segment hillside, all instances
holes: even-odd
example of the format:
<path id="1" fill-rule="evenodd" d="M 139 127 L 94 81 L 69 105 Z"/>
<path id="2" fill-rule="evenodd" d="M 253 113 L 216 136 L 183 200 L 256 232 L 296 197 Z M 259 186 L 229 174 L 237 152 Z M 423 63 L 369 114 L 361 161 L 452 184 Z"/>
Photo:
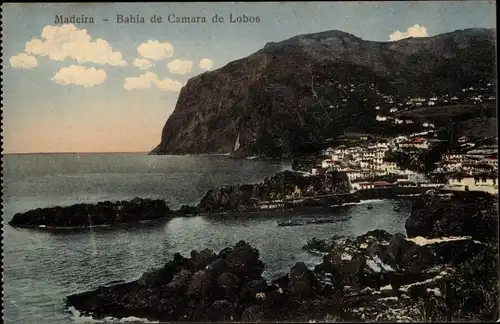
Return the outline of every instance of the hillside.
<path id="1" fill-rule="evenodd" d="M 403 102 L 414 96 L 438 96 L 459 91 L 487 80 L 495 80 L 495 48 L 496 30 L 480 29 L 467 29 L 426 38 L 413 38 L 392 42 L 378 42 L 366 41 L 341 31 L 331 31 L 297 36 L 281 42 L 267 44 L 259 51 L 245 58 L 232 62 L 217 70 L 204 73 L 191 79 L 181 91 L 174 111 L 165 124 L 160 144 L 153 150 L 153 154 L 228 153 L 246 156 L 256 155 L 271 157 L 297 156 L 317 150 L 323 146 L 326 139 L 338 136 L 346 132 L 357 132 L 377 134 L 390 134 L 400 132 L 398 128 L 374 122 L 376 114 L 375 105 Z"/>

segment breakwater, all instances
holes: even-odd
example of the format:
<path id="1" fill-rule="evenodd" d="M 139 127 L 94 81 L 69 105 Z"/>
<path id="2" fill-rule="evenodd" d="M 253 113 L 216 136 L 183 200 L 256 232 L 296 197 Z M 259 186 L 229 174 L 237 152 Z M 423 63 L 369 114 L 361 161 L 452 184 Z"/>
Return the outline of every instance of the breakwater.
<path id="1" fill-rule="evenodd" d="M 381 199 L 393 199 L 413 195 L 420 195 L 426 192 L 432 188 L 426 187 L 420 187 L 416 186 L 408 187 L 398 187 L 385 187 L 377 188 L 361 189 L 356 191 L 353 195 L 356 199 L 362 200 Z"/>

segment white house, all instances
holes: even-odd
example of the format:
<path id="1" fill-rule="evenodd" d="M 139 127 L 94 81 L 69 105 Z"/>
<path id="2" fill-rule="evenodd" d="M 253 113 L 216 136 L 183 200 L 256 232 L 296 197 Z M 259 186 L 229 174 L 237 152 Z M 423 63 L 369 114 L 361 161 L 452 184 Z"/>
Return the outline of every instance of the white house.
<path id="1" fill-rule="evenodd" d="M 453 160 L 462 161 L 464 160 L 464 155 L 462 154 L 456 154 L 450 153 L 452 154 L 444 154 L 442 158 L 443 160 L 447 160 L 449 161 Z"/>
<path id="2" fill-rule="evenodd" d="M 395 162 L 384 162 L 379 166 L 379 170 L 381 170 L 387 173 L 392 173 L 396 170 L 397 166 Z"/>
<path id="3" fill-rule="evenodd" d="M 387 117 L 385 116 L 377 115 L 376 118 L 377 121 L 386 121 L 387 119 Z"/>
<path id="4" fill-rule="evenodd" d="M 403 120 L 396 118 L 394 120 L 395 125 L 396 124 L 402 124 L 403 122 Z"/>
<path id="5" fill-rule="evenodd" d="M 392 113 L 399 111 L 398 110 L 398 108 L 397 108 L 393 107 L 395 108 L 390 108 L 389 112 Z"/>
<path id="6" fill-rule="evenodd" d="M 413 124 L 413 121 L 408 119 L 404 121 L 406 122 L 404 123 L 409 124 Z"/>
<path id="7" fill-rule="evenodd" d="M 485 174 L 479 175 L 474 176 L 462 173 L 460 173 L 453 176 L 448 179 L 448 184 L 447 189 L 461 191 L 480 191 L 487 192 L 491 194 L 498 194 L 498 187 L 497 178 L 496 174 L 489 173 Z"/>
<path id="8" fill-rule="evenodd" d="M 428 101 L 428 106 L 434 106 L 435 104 L 435 102 L 433 101 Z"/>
<path id="9" fill-rule="evenodd" d="M 363 177 L 364 176 L 363 172 L 349 168 L 345 168 L 339 171 L 344 172 L 346 173 L 348 178 L 351 182 L 359 179 Z"/>
<path id="10" fill-rule="evenodd" d="M 371 182 L 355 182 L 351 184 L 354 190 L 366 189 L 370 189 L 374 187 L 374 184 Z"/>
<path id="11" fill-rule="evenodd" d="M 373 164 L 373 160 L 371 159 L 364 159 L 360 161 L 360 165 L 362 169 L 368 169 L 372 168 Z"/>

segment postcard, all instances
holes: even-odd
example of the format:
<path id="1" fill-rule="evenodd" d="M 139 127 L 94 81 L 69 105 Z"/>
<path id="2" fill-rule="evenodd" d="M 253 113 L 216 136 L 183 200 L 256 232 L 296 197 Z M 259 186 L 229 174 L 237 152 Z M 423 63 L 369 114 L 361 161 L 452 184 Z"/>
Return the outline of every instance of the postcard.
<path id="1" fill-rule="evenodd" d="M 485 322 L 499 320 L 498 241 L 498 170 L 496 20 L 494 1 L 374 1 L 369 2 L 9 3 L 2 4 L 2 194 L 3 320 L 9 324 L 42 323 L 277 322 Z"/>

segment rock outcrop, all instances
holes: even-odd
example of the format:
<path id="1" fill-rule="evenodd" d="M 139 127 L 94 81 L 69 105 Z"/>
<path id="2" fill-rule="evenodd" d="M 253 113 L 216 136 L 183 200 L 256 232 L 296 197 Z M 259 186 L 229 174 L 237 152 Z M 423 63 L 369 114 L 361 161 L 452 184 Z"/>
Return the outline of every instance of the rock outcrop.
<path id="1" fill-rule="evenodd" d="M 324 202 L 327 205 L 359 201 L 350 194 L 350 185 L 345 173 L 337 172 L 328 173 L 324 175 L 312 176 L 305 176 L 299 172 L 287 171 L 283 171 L 272 176 L 266 179 L 261 183 L 230 186 L 209 190 L 206 195 L 202 198 L 197 209 L 202 212 L 243 211 L 257 209 L 260 201 L 281 200 L 292 195 L 296 192 L 300 192 L 301 197 L 310 197 L 328 194 L 348 194 L 344 197 L 334 197 Z M 314 204 L 321 205 L 322 201 L 315 201 L 311 199 L 304 201 L 304 204 Z"/>
<path id="2" fill-rule="evenodd" d="M 9 224 L 14 227 L 24 227 L 28 228 L 33 227 L 84 227 L 123 224 L 127 224 L 150 221 L 168 218 L 172 212 L 164 200 L 134 198 L 129 201 L 118 201 L 114 202 L 106 201 L 93 204 L 75 204 L 70 206 L 60 207 L 39 208 L 22 213 L 15 214 Z"/>
<path id="3" fill-rule="evenodd" d="M 316 293 L 317 283 L 309 269 L 305 265 L 300 263 L 293 267 L 289 277 L 284 277 L 279 283 L 268 283 L 261 276 L 264 266 L 258 257 L 260 252 L 241 240 L 233 247 L 224 249 L 217 254 L 209 250 L 191 252 L 191 258 L 187 259 L 178 254 L 162 268 L 145 274 L 136 281 L 109 287 L 100 287 L 93 291 L 74 295 L 67 297 L 67 305 L 74 307 L 84 314 L 92 315 L 96 318 L 111 316 L 119 318 L 130 316 L 136 316 L 165 321 L 257 321 L 273 318 L 290 318 L 289 311 L 295 305 L 300 305 L 302 298 L 309 298 Z"/>
<path id="4" fill-rule="evenodd" d="M 158 220 L 166 220 L 178 216 L 191 216 L 206 213 L 216 213 L 232 211 L 246 212 L 258 210 L 260 201 L 283 199 L 298 192 L 305 198 L 301 204 L 296 204 L 290 207 L 297 208 L 311 206 L 323 206 L 360 201 L 355 197 L 349 194 L 350 188 L 349 182 L 345 173 L 333 172 L 319 176 L 305 176 L 301 173 L 290 171 L 283 171 L 272 176 L 257 184 L 245 184 L 212 189 L 208 191 L 197 206 L 183 205 L 177 210 L 170 209 L 164 200 L 135 198 L 130 201 L 118 201 L 114 202 L 106 201 L 93 204 L 76 204 L 69 206 L 61 206 L 35 209 L 22 213 L 16 213 L 8 224 L 15 227 L 36 228 L 82 228 L 94 226 L 105 226 L 151 222 Z M 339 196 L 321 199 L 314 198 L 314 196 L 325 194 L 347 194 Z"/>
<path id="5" fill-rule="evenodd" d="M 406 221 L 405 226 L 408 236 L 413 237 L 420 236 L 432 238 L 447 236 L 469 236 L 476 240 L 485 241 L 497 240 L 498 236 L 498 196 L 480 192 L 454 192 L 451 197 L 444 197 L 436 195 L 428 195 L 414 205 L 411 215 Z"/>
<path id="6" fill-rule="evenodd" d="M 398 127 L 375 122 L 376 111 L 372 108 L 382 102 L 385 94 L 403 103 L 408 96 L 434 96 L 460 90 L 465 87 L 476 86 L 480 80 L 496 80 L 495 56 L 496 31 L 487 29 L 467 29 L 425 38 L 409 38 L 394 42 L 376 42 L 363 40 L 353 35 L 339 31 L 331 31 L 297 36 L 281 42 L 266 44 L 263 49 L 245 58 L 231 62 L 220 69 L 191 78 L 181 90 L 175 109 L 164 126 L 160 144 L 153 150 L 153 154 L 224 153 L 239 155 L 276 157 L 297 156 L 318 150 L 326 140 L 347 132 L 357 132 L 390 135 L 419 130 L 417 124 Z"/>
<path id="7" fill-rule="evenodd" d="M 235 321 L 254 322 L 269 321 L 388 321 L 392 322 L 441 321 L 490 321 L 498 319 L 498 246 L 486 237 L 482 242 L 466 237 L 459 237 L 435 239 L 422 237 L 408 238 L 399 233 L 391 234 L 382 230 L 373 230 L 357 237 L 334 237 L 328 240 L 312 240 L 304 248 L 312 252 L 324 254 L 323 261 L 312 271 L 302 262 L 295 264 L 287 274 L 269 282 L 262 277 L 264 265 L 259 258 L 259 251 L 242 241 L 217 253 L 207 249 L 200 252 L 192 251 L 189 259 L 175 253 L 174 258 L 163 267 L 144 274 L 141 278 L 135 281 L 68 296 L 67 305 L 95 318 L 136 316 L 159 321 Z"/>
<path id="8" fill-rule="evenodd" d="M 327 285 L 331 285 L 330 289 L 341 294 L 344 298 L 342 306 L 344 312 L 363 320 L 370 321 L 410 322 L 421 321 L 490 320 L 498 317 L 498 268 L 495 255 L 498 251 L 497 246 L 473 240 L 467 237 L 458 237 L 447 240 L 427 240 L 423 238 L 413 241 L 398 233 L 393 235 L 384 231 L 374 230 L 355 238 L 335 237 L 330 240 L 312 240 L 304 247 L 314 252 L 324 254 L 323 262 L 315 267 L 315 277 Z M 474 285 L 467 284 L 465 278 L 471 278 L 473 273 L 478 276 Z M 475 296 L 477 304 L 470 300 L 468 294 Z"/>

